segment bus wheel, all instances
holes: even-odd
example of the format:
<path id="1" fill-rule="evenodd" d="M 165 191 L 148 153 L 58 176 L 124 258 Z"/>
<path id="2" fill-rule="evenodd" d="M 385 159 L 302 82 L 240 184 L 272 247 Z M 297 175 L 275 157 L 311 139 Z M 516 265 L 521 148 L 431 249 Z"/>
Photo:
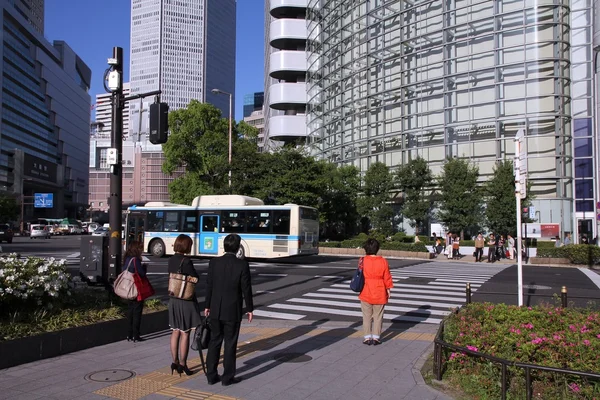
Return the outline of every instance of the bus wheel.
<path id="1" fill-rule="evenodd" d="M 165 246 L 163 241 L 159 239 L 156 239 L 150 243 L 150 253 L 157 257 L 163 257 L 165 254 Z"/>

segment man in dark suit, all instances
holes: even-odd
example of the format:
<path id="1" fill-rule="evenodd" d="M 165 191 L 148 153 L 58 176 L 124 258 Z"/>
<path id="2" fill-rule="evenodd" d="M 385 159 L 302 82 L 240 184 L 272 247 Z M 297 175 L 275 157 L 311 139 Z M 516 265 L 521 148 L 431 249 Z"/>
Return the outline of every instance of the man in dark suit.
<path id="1" fill-rule="evenodd" d="M 236 258 L 236 254 L 240 248 L 241 242 L 240 236 L 236 234 L 226 236 L 223 243 L 225 255 L 210 260 L 207 281 L 205 314 L 209 319 L 211 334 L 207 357 L 207 380 L 210 385 L 214 384 L 221 380 L 223 387 L 240 382 L 240 378 L 235 377 L 236 367 L 236 351 L 243 311 L 242 304 L 242 297 L 245 302 L 249 323 L 253 317 L 253 304 L 250 271 L 248 261 Z M 221 347 L 224 340 L 223 376 L 219 377 L 217 370 Z"/>

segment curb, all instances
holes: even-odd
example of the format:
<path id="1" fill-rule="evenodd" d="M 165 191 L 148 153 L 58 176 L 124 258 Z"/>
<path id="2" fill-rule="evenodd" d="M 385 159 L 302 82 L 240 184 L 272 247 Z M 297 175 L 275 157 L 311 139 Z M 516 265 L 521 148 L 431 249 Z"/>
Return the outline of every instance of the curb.
<path id="1" fill-rule="evenodd" d="M 421 369 L 422 369 L 425 363 L 434 350 L 434 343 L 431 343 L 425 350 L 414 365 L 412 367 L 412 374 L 414 378 L 417 385 L 420 386 L 425 387 L 431 392 L 437 396 L 443 396 L 448 398 L 452 398 L 452 396 L 440 391 L 426 383 L 421 373 Z"/>

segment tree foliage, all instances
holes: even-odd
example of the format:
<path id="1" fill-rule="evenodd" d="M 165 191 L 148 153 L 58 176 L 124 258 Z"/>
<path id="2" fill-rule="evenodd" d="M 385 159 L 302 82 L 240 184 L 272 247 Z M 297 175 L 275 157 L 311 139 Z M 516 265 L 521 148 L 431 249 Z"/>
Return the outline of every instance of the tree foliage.
<path id="1" fill-rule="evenodd" d="M 420 230 L 429 219 L 431 212 L 431 201 L 427 192 L 433 180 L 433 175 L 426 162 L 422 157 L 418 157 L 398 167 L 395 175 L 398 188 L 403 192 L 403 212 L 404 216 L 410 219 L 410 224 L 415 230 L 415 234 L 419 234 Z"/>
<path id="2" fill-rule="evenodd" d="M 440 196 L 438 217 L 449 230 L 453 232 L 464 232 L 466 229 L 481 226 L 483 214 L 482 204 L 483 200 L 482 191 L 477 184 L 479 173 L 479 168 L 466 160 L 454 158 L 449 158 L 444 166 L 441 174 L 438 178 L 438 184 L 440 191 Z"/>
<path id="3" fill-rule="evenodd" d="M 500 234 L 510 234 L 515 236 L 517 231 L 515 189 L 515 178 L 513 172 L 513 163 L 509 161 L 500 161 L 494 168 L 494 176 L 484 185 L 486 200 L 486 208 L 485 213 L 488 227 L 493 232 Z M 530 198 L 526 198 L 521 201 L 523 207 L 530 206 Z M 528 223 L 528 219 L 523 221 Z"/>
<path id="4" fill-rule="evenodd" d="M 390 193 L 393 188 L 393 180 L 388 168 L 384 163 L 376 162 L 369 167 L 364 176 L 362 188 L 363 194 L 358 200 L 357 208 L 360 214 L 368 219 L 372 228 L 380 233 L 387 235 L 393 233 L 393 227 L 392 223 L 394 215 L 393 209 L 389 203 L 390 199 Z"/>
<path id="5" fill-rule="evenodd" d="M 328 237 L 335 239 L 343 238 L 354 234 L 356 230 L 359 218 L 359 214 L 357 208 L 357 200 L 360 189 L 360 181 L 359 170 L 353 166 L 343 166 L 337 167 L 332 164 L 326 164 L 327 187 L 324 188 L 319 208 L 321 213 L 322 221 L 322 232 Z"/>
<path id="6" fill-rule="evenodd" d="M 14 197 L 6 196 L 0 196 L 0 221 L 5 222 L 18 220 L 17 219 L 20 212 L 20 205 Z"/>

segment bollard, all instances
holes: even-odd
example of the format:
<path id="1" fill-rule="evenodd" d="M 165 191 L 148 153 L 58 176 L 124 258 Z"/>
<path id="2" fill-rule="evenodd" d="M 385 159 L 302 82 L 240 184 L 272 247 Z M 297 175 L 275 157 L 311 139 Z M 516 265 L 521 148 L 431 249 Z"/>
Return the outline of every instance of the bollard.
<path id="1" fill-rule="evenodd" d="M 566 286 L 562 286 L 561 291 L 561 305 L 563 308 L 567 308 L 568 303 L 567 296 L 567 290 Z"/>
<path id="2" fill-rule="evenodd" d="M 471 304 L 471 290 L 470 283 L 466 283 L 466 304 Z"/>

